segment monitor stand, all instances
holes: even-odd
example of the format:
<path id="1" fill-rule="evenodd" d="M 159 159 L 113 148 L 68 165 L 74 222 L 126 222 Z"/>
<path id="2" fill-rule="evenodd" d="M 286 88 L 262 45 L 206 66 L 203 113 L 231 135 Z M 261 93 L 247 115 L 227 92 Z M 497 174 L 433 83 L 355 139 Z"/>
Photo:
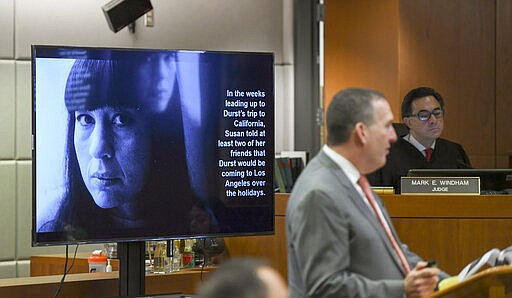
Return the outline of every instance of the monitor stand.
<path id="1" fill-rule="evenodd" d="M 137 241 L 135 242 L 119 242 L 117 245 L 117 250 L 119 262 L 119 296 L 124 297 L 128 297 L 145 296 L 145 241 Z"/>

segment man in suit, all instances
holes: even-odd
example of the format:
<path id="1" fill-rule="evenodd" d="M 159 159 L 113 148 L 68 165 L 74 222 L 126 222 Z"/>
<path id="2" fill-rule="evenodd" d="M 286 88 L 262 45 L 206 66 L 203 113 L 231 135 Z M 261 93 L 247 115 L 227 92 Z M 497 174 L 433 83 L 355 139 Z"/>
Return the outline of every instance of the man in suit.
<path id="1" fill-rule="evenodd" d="M 440 137 L 444 127 L 444 100 L 438 92 L 428 87 L 421 87 L 410 90 L 404 98 L 401 109 L 404 124 L 409 128 L 409 133 L 402 136 L 391 147 L 385 166 L 373 173 L 367 176 L 372 185 L 385 186 L 394 186 L 396 193 L 400 192 L 401 176 L 407 176 L 409 169 L 428 168 L 438 169 L 443 168 L 449 169 L 466 168 L 471 168 L 470 160 L 461 145 Z"/>
<path id="2" fill-rule="evenodd" d="M 389 104 L 381 93 L 372 90 L 351 88 L 342 91 L 335 95 L 326 113 L 327 135 L 327 144 L 309 163 L 296 182 L 288 203 L 286 220 L 288 255 L 288 273 L 290 297 L 298 298 L 309 297 L 377 297 L 382 298 L 423 297 L 433 293 L 439 279 L 440 269 L 427 267 L 427 263 L 401 243 L 384 206 L 376 194 L 370 191 L 368 183 L 361 188 L 358 183 L 364 181 L 364 175 L 374 171 L 384 165 L 390 146 L 397 138 L 392 125 L 393 117 Z"/>

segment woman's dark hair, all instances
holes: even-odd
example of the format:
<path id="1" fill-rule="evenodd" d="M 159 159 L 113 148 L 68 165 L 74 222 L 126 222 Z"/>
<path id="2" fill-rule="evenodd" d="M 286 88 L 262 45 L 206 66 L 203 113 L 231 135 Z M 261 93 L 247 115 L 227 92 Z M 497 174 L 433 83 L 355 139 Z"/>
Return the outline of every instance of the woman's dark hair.
<path id="1" fill-rule="evenodd" d="M 419 87 L 409 91 L 404 98 L 401 107 L 402 118 L 410 116 L 412 113 L 412 103 L 417 99 L 429 96 L 433 96 L 439 102 L 441 110 L 444 110 L 444 100 L 438 92 L 432 88 L 428 87 Z"/>

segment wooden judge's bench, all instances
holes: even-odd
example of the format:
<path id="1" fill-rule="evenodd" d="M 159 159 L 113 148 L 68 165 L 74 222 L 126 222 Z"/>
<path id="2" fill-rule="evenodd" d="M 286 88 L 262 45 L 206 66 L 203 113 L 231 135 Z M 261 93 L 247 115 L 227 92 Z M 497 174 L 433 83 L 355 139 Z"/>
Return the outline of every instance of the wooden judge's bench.
<path id="1" fill-rule="evenodd" d="M 425 259 L 437 259 L 440 268 L 453 276 L 458 274 L 462 268 L 492 248 L 503 249 L 512 245 L 512 195 L 394 195 L 379 195 L 385 203 L 401 240 L 409 246 L 411 250 L 417 253 Z M 276 226 L 276 235 L 268 236 L 242 237 L 227 238 L 226 242 L 230 250 L 231 256 L 255 255 L 269 258 L 283 275 L 287 276 L 286 258 L 285 211 L 289 194 L 276 194 L 275 222 Z"/>
<path id="2" fill-rule="evenodd" d="M 391 216 L 393 222 L 402 241 L 409 245 L 410 249 L 424 258 L 437 260 L 440 268 L 450 274 L 455 275 L 466 265 L 492 248 L 502 249 L 512 245 L 512 195 L 507 195 L 381 195 Z M 231 257 L 258 256 L 269 259 L 279 272 L 286 278 L 287 274 L 287 257 L 285 223 L 285 215 L 289 194 L 276 194 L 275 215 L 275 235 L 224 238 Z M 43 274 L 61 274 L 64 262 L 63 256 L 32 256 L 31 261 L 31 275 L 36 277 L 0 280 L 0 297 L 39 297 L 43 293 L 53 293 L 62 275 L 44 276 L 37 276 Z M 66 279 L 66 289 L 63 297 L 112 297 L 118 294 L 118 271 L 109 273 L 86 273 L 70 274 Z M 195 269 L 163 275 L 146 276 L 146 295 L 180 292 L 192 294 L 208 273 Z M 488 286 L 497 280 L 511 280 L 508 275 L 512 273 L 512 269 L 498 271 L 500 278 L 495 278 L 496 271 L 481 278 L 483 284 L 471 285 L 479 288 Z M 88 266 L 85 256 L 79 256 L 71 272 L 87 272 Z M 510 286 L 496 295 L 488 297 L 511 297 L 499 294 L 506 290 L 509 294 Z M 452 294 L 437 297 L 465 297 Z M 115 271 L 118 265 L 114 260 L 113 266 Z M 462 288 L 459 293 L 467 293 Z"/>

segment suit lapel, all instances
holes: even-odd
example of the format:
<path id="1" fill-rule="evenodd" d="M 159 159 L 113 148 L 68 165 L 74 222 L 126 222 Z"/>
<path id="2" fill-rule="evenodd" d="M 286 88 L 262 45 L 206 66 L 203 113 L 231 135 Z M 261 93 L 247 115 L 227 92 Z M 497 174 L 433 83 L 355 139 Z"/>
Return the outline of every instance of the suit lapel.
<path id="1" fill-rule="evenodd" d="M 392 257 L 400 271 L 405 275 L 406 274 L 405 269 L 402 264 L 393 246 L 387 236 L 375 214 L 372 212 L 371 217 L 374 228 L 378 229 L 379 236 L 383 240 L 388 251 Z M 393 228 L 392 222 L 387 214 L 384 209 L 382 205 L 379 197 L 374 193 L 374 197 L 381 211 L 383 216 L 387 223 L 390 229 L 391 233 L 398 243 L 400 243 Z"/>
<path id="2" fill-rule="evenodd" d="M 324 154 L 325 161 L 330 163 L 329 168 L 334 176 L 336 176 L 341 187 L 347 190 L 348 197 L 365 219 L 369 221 L 371 225 L 383 243 L 391 257 L 401 272 L 405 274 L 404 268 L 387 236 L 375 214 L 368 207 L 341 168 L 333 161 Z M 374 192 L 374 196 L 393 234 L 394 234 L 391 223 L 387 219 L 387 217 L 380 203 L 380 199 Z"/>

